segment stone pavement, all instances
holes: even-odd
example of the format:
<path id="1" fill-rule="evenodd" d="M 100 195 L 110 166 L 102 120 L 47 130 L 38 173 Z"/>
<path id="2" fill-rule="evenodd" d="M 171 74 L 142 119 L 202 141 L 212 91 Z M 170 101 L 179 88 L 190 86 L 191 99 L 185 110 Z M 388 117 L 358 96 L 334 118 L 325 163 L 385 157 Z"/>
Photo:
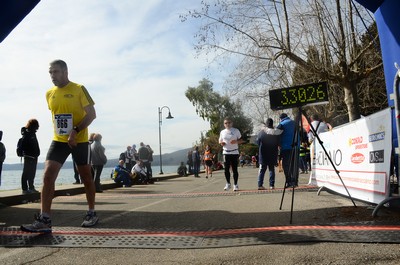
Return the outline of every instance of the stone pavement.
<path id="1" fill-rule="evenodd" d="M 282 173 L 277 174 L 276 190 L 257 191 L 257 169 L 251 167 L 239 168 L 240 175 L 239 182 L 240 192 L 223 191 L 225 181 L 222 171 L 214 172 L 213 177 L 206 179 L 204 173 L 198 179 L 192 176 L 176 178 L 172 175 L 156 176 L 160 180 L 153 185 L 140 185 L 127 188 L 116 187 L 113 183 L 103 183 L 104 192 L 96 195 L 96 209 L 101 221 L 95 228 L 81 228 L 80 224 L 87 207 L 82 188 L 75 185 L 67 187 L 57 187 L 59 196 L 54 199 L 52 209 L 53 233 L 44 235 L 24 233 L 19 230 L 20 224 L 32 222 L 32 216 L 41 208 L 37 202 L 4 206 L 0 209 L 0 246 L 11 248 L 40 247 L 46 249 L 52 248 L 103 249 L 204 249 L 261 246 L 274 244 L 317 243 L 329 242 L 370 244 L 375 243 L 400 243 L 399 213 L 383 208 L 376 218 L 371 217 L 374 206 L 356 201 L 356 208 L 348 198 L 322 191 L 318 196 L 317 188 L 308 186 L 308 176 L 300 175 L 299 188 L 283 190 L 284 177 Z M 21 201 L 20 195 L 9 193 L 7 197 L 13 197 L 17 201 Z M 0 251 L 0 259 L 5 254 Z M 0 195 L 3 201 L 5 196 Z"/>

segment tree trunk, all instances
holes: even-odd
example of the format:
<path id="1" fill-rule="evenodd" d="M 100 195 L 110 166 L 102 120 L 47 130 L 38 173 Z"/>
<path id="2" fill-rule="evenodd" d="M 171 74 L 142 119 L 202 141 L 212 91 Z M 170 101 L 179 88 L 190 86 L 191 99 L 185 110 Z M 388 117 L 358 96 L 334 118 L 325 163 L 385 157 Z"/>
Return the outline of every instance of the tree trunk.
<path id="1" fill-rule="evenodd" d="M 353 82 L 346 82 L 343 86 L 345 94 L 345 96 L 344 100 L 347 107 L 348 111 L 349 120 L 350 122 L 360 118 L 360 113 L 359 102 L 357 93 L 356 84 Z"/>

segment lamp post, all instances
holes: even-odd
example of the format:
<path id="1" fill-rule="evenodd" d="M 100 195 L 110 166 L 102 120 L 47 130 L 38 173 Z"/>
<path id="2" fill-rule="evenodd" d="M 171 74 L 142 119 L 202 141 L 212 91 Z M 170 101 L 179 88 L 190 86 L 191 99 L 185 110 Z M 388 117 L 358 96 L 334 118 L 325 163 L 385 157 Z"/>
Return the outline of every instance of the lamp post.
<path id="1" fill-rule="evenodd" d="M 175 117 L 171 116 L 170 110 L 168 106 L 163 106 L 162 108 L 158 107 L 159 123 L 159 145 L 160 157 L 159 155 L 160 161 L 160 175 L 163 174 L 162 165 L 162 161 L 161 144 L 161 134 L 162 116 L 162 110 L 165 108 L 169 109 L 168 110 L 168 117 L 167 115 L 166 119 L 172 119 Z"/>

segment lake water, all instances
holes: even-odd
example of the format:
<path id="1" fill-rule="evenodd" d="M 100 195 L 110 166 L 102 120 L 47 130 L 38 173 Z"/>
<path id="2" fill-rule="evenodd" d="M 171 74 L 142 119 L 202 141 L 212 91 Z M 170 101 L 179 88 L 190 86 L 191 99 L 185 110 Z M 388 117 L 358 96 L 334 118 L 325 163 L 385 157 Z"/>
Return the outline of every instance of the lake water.
<path id="1" fill-rule="evenodd" d="M 20 170 L 4 170 L 2 171 L 0 191 L 3 190 L 10 190 L 21 189 L 21 181 L 22 169 Z M 62 185 L 71 184 L 75 182 L 74 175 L 74 170 L 72 169 L 62 168 L 60 172 L 56 181 L 56 185 Z M 38 169 L 36 173 L 34 184 L 36 189 L 40 190 L 42 183 L 43 169 Z M 163 165 L 162 169 L 164 174 L 175 173 L 178 167 L 179 166 L 175 166 Z M 109 167 L 103 169 L 101 177 L 101 180 L 110 180 L 110 175 L 113 168 Z M 159 172 L 159 166 L 153 166 L 153 177 L 157 176 Z"/>

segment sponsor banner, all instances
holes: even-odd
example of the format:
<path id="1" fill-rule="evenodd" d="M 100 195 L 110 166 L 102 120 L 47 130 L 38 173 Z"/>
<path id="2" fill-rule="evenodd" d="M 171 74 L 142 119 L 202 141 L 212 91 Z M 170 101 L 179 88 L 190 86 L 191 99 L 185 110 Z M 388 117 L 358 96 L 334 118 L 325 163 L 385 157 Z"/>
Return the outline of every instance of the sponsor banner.
<path id="1" fill-rule="evenodd" d="M 354 198 L 374 203 L 379 203 L 389 196 L 389 177 L 392 133 L 391 113 L 389 108 L 387 109 L 345 125 L 335 128 L 331 131 L 323 133 L 319 135 L 328 154 L 326 155 L 321 145 L 315 140 L 315 162 L 313 169 L 318 186 L 323 186 L 346 196 L 348 195 L 341 182 L 332 165 L 332 162 L 338 171 L 351 196 Z"/>

